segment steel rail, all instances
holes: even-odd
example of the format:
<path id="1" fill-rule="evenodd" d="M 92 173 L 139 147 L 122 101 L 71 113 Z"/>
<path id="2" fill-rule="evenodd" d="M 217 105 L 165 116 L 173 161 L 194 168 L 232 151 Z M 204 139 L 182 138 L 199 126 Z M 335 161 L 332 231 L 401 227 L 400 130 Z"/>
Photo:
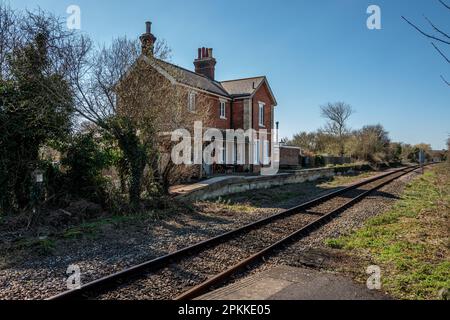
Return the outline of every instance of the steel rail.
<path id="1" fill-rule="evenodd" d="M 236 236 L 258 228 L 272 222 L 289 216 L 329 200 L 347 192 L 406 170 L 405 174 L 416 170 L 418 166 L 406 167 L 376 176 L 351 185 L 347 187 L 331 192 L 302 204 L 279 213 L 259 220 L 241 227 L 179 250 L 175 252 L 165 255 L 96 280 L 86 284 L 78 289 L 70 290 L 54 296 L 45 300 L 74 300 L 87 299 L 93 295 L 98 295 L 131 280 L 139 277 L 144 273 L 157 271 L 170 264 L 191 256 L 206 249 L 216 246 Z"/>
<path id="2" fill-rule="evenodd" d="M 288 244 L 293 241 L 305 236 L 318 229 L 323 225 L 337 217 L 341 212 L 355 204 L 370 194 L 397 179 L 416 170 L 417 168 L 406 171 L 383 182 L 353 198 L 344 204 L 319 218 L 275 243 L 267 247 L 253 255 L 239 262 L 235 265 L 224 271 L 214 276 L 202 283 L 183 293 L 174 299 L 177 301 L 192 300 L 208 292 L 211 287 L 215 285 L 219 285 L 244 268 L 255 263 L 276 250 Z"/>

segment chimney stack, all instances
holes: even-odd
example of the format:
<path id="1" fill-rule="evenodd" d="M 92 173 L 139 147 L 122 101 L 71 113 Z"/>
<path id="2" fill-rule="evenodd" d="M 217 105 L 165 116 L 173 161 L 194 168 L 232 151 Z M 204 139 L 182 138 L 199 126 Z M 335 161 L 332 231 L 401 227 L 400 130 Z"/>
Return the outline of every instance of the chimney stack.
<path id="1" fill-rule="evenodd" d="M 198 58 L 194 61 L 195 71 L 197 73 L 205 76 L 212 80 L 216 79 L 215 78 L 215 66 L 217 62 L 214 58 L 213 55 L 213 49 L 211 48 L 207 48 L 203 47 L 198 49 Z"/>
<path id="2" fill-rule="evenodd" d="M 151 33 L 151 27 L 152 23 L 148 20 L 146 23 L 146 31 L 145 33 L 141 35 L 140 39 L 142 47 L 142 54 L 143 54 L 149 57 L 154 55 L 154 45 L 156 41 L 156 37 Z"/>

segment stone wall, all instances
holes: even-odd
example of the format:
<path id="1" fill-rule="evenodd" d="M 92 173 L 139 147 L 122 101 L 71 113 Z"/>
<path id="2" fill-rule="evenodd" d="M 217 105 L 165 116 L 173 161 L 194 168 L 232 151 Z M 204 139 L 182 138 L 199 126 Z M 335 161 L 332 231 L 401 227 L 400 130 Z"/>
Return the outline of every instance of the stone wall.
<path id="1" fill-rule="evenodd" d="M 362 169 L 362 166 L 350 166 L 346 167 L 301 170 L 293 173 L 280 174 L 275 176 L 239 177 L 234 177 L 209 185 L 185 195 L 177 197 L 178 199 L 191 201 L 212 199 L 231 194 L 243 192 L 251 190 L 266 189 L 282 185 L 302 183 L 308 181 L 315 181 L 324 178 L 331 178 L 338 174 L 343 174 Z"/>

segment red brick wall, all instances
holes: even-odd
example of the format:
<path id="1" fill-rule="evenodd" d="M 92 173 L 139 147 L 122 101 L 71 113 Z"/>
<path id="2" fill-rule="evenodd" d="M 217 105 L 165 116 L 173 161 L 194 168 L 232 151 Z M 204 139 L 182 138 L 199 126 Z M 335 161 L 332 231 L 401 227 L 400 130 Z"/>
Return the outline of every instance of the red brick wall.
<path id="1" fill-rule="evenodd" d="M 258 90 L 255 94 L 253 98 L 253 128 L 258 131 L 263 129 L 267 130 L 267 140 L 269 141 L 270 155 L 271 157 L 272 139 L 272 116 L 273 112 L 272 111 L 274 102 L 272 101 L 270 93 L 266 84 L 263 84 Z M 265 103 L 264 110 L 264 127 L 260 127 L 259 122 L 259 102 Z M 265 151 L 261 149 L 260 156 L 262 160 Z M 255 166 L 254 170 L 259 173 L 260 168 Z"/>
<path id="2" fill-rule="evenodd" d="M 235 100 L 234 102 L 228 101 L 226 103 L 226 119 L 220 119 L 220 98 L 212 95 L 207 95 L 207 103 L 209 106 L 209 124 L 204 125 L 219 129 L 244 129 L 244 107 L 245 103 L 243 99 Z M 271 142 L 271 133 L 273 121 L 272 119 L 274 102 L 271 97 L 270 92 L 266 84 L 262 85 L 255 94 L 252 100 L 252 128 L 258 131 L 263 129 L 267 130 L 267 139 Z M 259 127 L 259 102 L 265 103 L 264 112 L 264 127 Z M 258 173 L 262 167 L 255 165 L 251 167 L 254 172 Z M 264 150 L 261 150 L 260 159 L 263 159 Z M 233 107 L 231 108 L 231 103 L 233 103 Z M 298 156 L 296 161 L 298 162 Z"/>
<path id="3" fill-rule="evenodd" d="M 233 102 L 233 113 L 232 117 L 233 121 L 233 129 L 243 129 L 244 127 L 244 104 L 243 100 L 237 100 Z"/>
<path id="4" fill-rule="evenodd" d="M 257 130 L 262 129 L 267 129 L 269 133 L 272 128 L 272 108 L 273 102 L 266 84 L 265 84 L 255 93 L 253 100 L 253 128 Z M 264 119 L 264 127 L 259 127 L 259 102 L 265 103 L 264 114 L 265 112 Z"/>
<path id="5" fill-rule="evenodd" d="M 209 96 L 208 98 L 208 102 L 210 114 L 210 124 L 213 128 L 222 129 L 227 129 L 231 128 L 231 117 L 230 106 L 231 102 L 229 101 L 226 102 L 226 119 L 221 119 L 220 116 L 220 99 L 217 97 L 213 96 Z"/>
<path id="6" fill-rule="evenodd" d="M 207 102 L 210 107 L 210 126 L 220 129 L 244 129 L 244 100 L 240 99 L 233 102 L 229 101 L 226 102 L 226 119 L 220 119 L 220 101 L 219 97 L 208 95 L 207 97 L 208 101 Z M 270 135 L 271 134 L 272 126 L 272 115 L 273 103 L 267 86 L 264 84 L 256 93 L 253 98 L 252 104 L 253 112 L 252 127 L 256 130 L 266 129 Z M 264 127 L 259 127 L 259 102 L 265 103 Z M 231 103 L 233 103 L 233 107 L 231 109 Z"/>
<path id="7" fill-rule="evenodd" d="M 280 165 L 283 166 L 296 166 L 300 165 L 299 156 L 300 154 L 300 150 L 295 148 L 289 148 L 281 147 L 280 150 Z"/>

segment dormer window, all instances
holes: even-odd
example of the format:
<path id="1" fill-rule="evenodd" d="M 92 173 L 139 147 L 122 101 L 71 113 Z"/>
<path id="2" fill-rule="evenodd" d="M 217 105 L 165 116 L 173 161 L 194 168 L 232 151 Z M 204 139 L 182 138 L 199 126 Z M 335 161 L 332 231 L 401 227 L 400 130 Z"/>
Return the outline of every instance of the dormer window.
<path id="1" fill-rule="evenodd" d="M 263 102 L 259 102 L 259 125 L 260 127 L 264 127 L 264 110 L 265 104 Z"/>
<path id="2" fill-rule="evenodd" d="M 220 118 L 222 119 L 226 119 L 226 102 L 224 101 L 220 101 Z"/>
<path id="3" fill-rule="evenodd" d="M 194 92 L 190 92 L 188 98 L 188 110 L 191 112 L 195 112 L 196 102 L 196 94 Z"/>

